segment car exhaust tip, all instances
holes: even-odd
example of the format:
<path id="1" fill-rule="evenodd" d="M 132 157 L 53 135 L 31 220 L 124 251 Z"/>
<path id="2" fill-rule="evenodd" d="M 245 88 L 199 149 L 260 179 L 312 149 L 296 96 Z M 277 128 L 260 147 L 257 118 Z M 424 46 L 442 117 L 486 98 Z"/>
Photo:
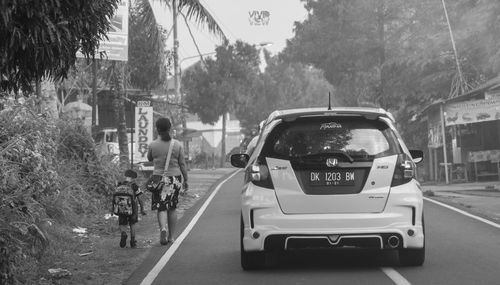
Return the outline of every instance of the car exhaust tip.
<path id="1" fill-rule="evenodd" d="M 388 238 L 388 244 L 390 248 L 397 248 L 399 246 L 400 242 L 399 237 L 398 237 L 394 235 L 393 235 Z"/>

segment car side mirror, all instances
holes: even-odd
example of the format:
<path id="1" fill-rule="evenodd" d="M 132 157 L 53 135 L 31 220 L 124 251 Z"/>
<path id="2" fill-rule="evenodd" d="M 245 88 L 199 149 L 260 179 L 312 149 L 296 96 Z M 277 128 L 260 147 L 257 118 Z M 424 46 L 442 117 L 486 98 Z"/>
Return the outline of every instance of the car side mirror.
<path id="1" fill-rule="evenodd" d="M 423 151 L 419 150 L 410 150 L 410 154 L 413 160 L 413 162 L 417 163 L 421 163 L 419 162 L 423 161 L 423 155 L 424 157 Z"/>
<path id="2" fill-rule="evenodd" d="M 248 154 L 234 154 L 230 156 L 231 164 L 231 165 L 238 168 L 244 168 L 247 164 L 250 158 Z"/>

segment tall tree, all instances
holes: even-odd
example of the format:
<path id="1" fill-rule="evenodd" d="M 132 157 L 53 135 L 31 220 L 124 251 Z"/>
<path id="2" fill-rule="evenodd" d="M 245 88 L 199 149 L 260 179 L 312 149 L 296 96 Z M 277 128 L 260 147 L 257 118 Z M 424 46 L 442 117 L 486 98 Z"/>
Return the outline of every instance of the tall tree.
<path id="1" fill-rule="evenodd" d="M 324 78 L 323 72 L 311 66 L 299 63 L 291 63 L 281 60 L 278 55 L 273 57 L 268 57 L 266 61 L 268 64 L 265 72 L 253 77 L 251 82 L 249 82 L 244 92 L 237 98 L 235 113 L 243 129 L 250 129 L 266 118 L 272 111 L 279 109 L 284 109 L 304 107 L 326 107 L 328 103 L 328 93 L 334 91 L 333 86 L 328 83 Z M 333 104 L 338 105 L 335 99 Z"/>
<path id="2" fill-rule="evenodd" d="M 126 65 L 122 62 L 112 62 L 112 73 L 110 81 L 111 85 L 113 99 L 112 102 L 115 115 L 115 122 L 117 122 L 118 142 L 120 154 L 120 162 L 123 168 L 127 167 L 129 160 L 129 156 L 128 141 L 126 123 L 124 97 L 125 82 L 124 78 Z"/>
<path id="3" fill-rule="evenodd" d="M 221 167 L 225 159 L 225 135 L 226 115 L 234 110 L 234 106 L 237 99 L 248 88 L 245 88 L 255 74 L 259 73 L 259 53 L 255 46 L 239 41 L 232 45 L 226 42 L 216 48 L 216 60 L 209 59 L 205 60 L 205 64 L 199 64 L 184 73 L 183 81 L 184 89 L 186 96 L 186 102 L 190 112 L 198 114 L 202 122 L 212 124 L 218 121 L 219 117 L 222 116 L 223 130 L 222 129 L 221 156 Z"/>
<path id="4" fill-rule="evenodd" d="M 69 69 L 74 65 L 76 58 L 76 52 L 79 48 L 85 56 L 92 57 L 100 40 L 104 39 L 110 25 L 109 19 L 113 14 L 119 0 L 91 0 L 87 1 L 73 0 L 64 1 L 60 0 L 42 1 L 26 0 L 0 1 L 0 65 L 0 89 L 7 90 L 21 90 L 32 91 L 34 82 L 40 82 L 43 77 L 58 79 L 66 76 Z"/>
<path id="5" fill-rule="evenodd" d="M 324 71 L 326 79 L 335 86 L 336 94 L 343 105 L 359 105 L 367 102 L 376 106 L 381 106 L 395 113 L 405 126 L 411 124 L 413 116 L 436 98 L 447 98 L 457 71 L 452 45 L 441 1 L 399 0 L 340 0 L 338 1 L 304 1 L 309 13 L 308 19 L 296 25 L 294 38 L 289 41 L 283 55 L 289 62 L 297 61 L 307 64 L 311 64 Z M 446 1 L 451 25 L 454 32 L 461 67 L 467 81 L 473 85 L 498 74 L 499 64 L 498 42 L 500 31 L 495 28 L 500 10 L 500 2 L 492 0 L 479 1 L 457 0 Z"/>

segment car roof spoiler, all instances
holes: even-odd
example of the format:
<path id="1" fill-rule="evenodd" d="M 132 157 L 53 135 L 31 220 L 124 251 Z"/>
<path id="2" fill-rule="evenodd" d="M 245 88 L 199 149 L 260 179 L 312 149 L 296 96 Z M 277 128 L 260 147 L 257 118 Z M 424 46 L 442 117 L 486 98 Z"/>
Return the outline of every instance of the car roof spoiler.
<path id="1" fill-rule="evenodd" d="M 394 124 L 395 120 L 392 114 L 382 109 L 364 110 L 350 110 L 344 109 L 342 110 L 315 110 L 298 112 L 294 112 L 286 113 L 287 112 L 280 113 L 280 111 L 276 111 L 271 114 L 265 124 L 266 125 L 270 122 L 277 119 L 281 119 L 286 122 L 290 122 L 302 117 L 330 116 L 356 116 L 365 118 L 369 120 L 376 120 L 380 118 L 387 118 Z"/>

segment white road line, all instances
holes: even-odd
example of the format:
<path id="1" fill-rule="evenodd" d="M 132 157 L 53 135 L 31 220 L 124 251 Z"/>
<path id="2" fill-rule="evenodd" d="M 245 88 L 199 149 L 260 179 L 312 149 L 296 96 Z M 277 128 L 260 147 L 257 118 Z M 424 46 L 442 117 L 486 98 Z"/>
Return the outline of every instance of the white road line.
<path id="1" fill-rule="evenodd" d="M 386 274 L 396 285 L 411 285 L 411 283 L 407 280 L 400 274 L 395 269 L 387 267 L 383 267 L 381 268 L 380 268 L 382 272 Z"/>
<path id="2" fill-rule="evenodd" d="M 242 170 L 237 170 L 227 178 L 218 185 L 199 210 L 188 225 L 171 246 L 160 259 L 156 265 L 151 270 L 140 284 L 143 285 L 148 285 L 152 284 L 160 272 L 170 259 L 179 247 L 182 242 L 187 236 L 193 228 L 197 222 L 208 206 L 211 201 L 224 183 L 225 183 L 234 176 Z"/>
<path id="3" fill-rule="evenodd" d="M 500 224 L 496 223 L 480 217 L 478 216 L 476 216 L 467 212 L 454 207 L 448 205 L 444 203 L 425 197 L 424 198 L 425 200 L 436 204 L 452 210 L 464 215 L 482 222 L 492 226 L 496 228 L 500 229 Z"/>

